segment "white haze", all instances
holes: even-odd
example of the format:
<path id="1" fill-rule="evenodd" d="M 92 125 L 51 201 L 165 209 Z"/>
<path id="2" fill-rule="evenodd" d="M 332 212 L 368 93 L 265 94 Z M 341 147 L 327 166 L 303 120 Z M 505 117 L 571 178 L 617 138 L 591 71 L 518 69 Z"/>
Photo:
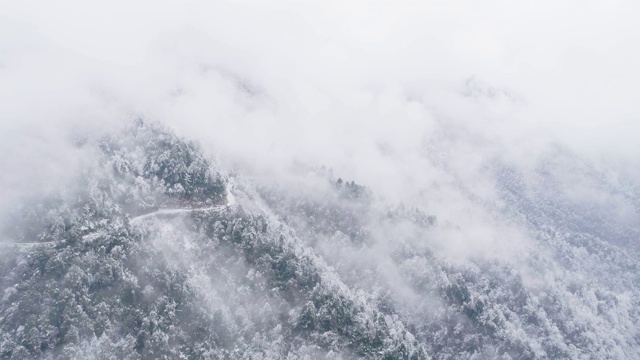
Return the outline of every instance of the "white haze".
<path id="1" fill-rule="evenodd" d="M 145 2 L 23 1 L 0 4 L 0 207 L 7 209 L 16 197 L 63 184 L 85 156 L 71 144 L 84 134 L 116 127 L 136 116 L 163 122 L 184 136 L 196 140 L 222 163 L 243 175 L 275 182 L 285 179 L 296 165 L 332 167 L 334 175 L 366 185 L 387 202 L 420 206 L 456 231 L 439 230 L 448 244 L 445 250 L 457 255 L 487 254 L 504 258 L 527 249 L 527 236 L 518 228 L 493 219 L 469 197 L 489 203 L 498 201 L 493 182 L 482 174 L 487 163 L 496 158 L 527 171 L 554 147 L 565 147 L 598 166 L 639 178 L 640 126 L 637 109 L 637 85 L 640 81 L 640 27 L 637 23 L 640 6 L 634 1 L 322 1 L 149 1 Z M 576 186 L 573 196 L 583 195 Z"/>

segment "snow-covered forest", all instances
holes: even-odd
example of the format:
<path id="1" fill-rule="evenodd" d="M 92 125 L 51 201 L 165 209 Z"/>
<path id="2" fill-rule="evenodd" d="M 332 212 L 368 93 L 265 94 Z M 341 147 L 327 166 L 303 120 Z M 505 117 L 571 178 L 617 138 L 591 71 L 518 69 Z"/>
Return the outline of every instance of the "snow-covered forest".
<path id="1" fill-rule="evenodd" d="M 632 2 L 487 2 L 389 1 L 324 3 L 243 0 L 90 4 L 76 1 L 0 4 L 0 359 L 640 359 L 640 143 L 634 89 L 640 78 L 640 28 L 636 24 L 639 7 Z"/>
<path id="2" fill-rule="evenodd" d="M 337 178 L 325 169 L 304 168 L 285 183 L 257 184 L 229 173 L 204 157 L 195 144 L 176 136 L 157 125 L 139 119 L 119 133 L 86 141 L 80 146 L 92 149 L 95 162 L 78 174 L 69 188 L 27 201 L 14 211 L 3 232 L 1 322 L 2 356 L 14 358 L 292 358 L 379 358 L 383 359 L 464 358 L 620 358 L 637 356 L 638 293 L 637 228 L 626 228 L 617 217 L 565 198 L 557 187 L 558 161 L 577 162 L 567 154 L 553 154 L 557 162 L 540 164 L 534 184 L 525 184 L 517 170 L 498 163 L 487 169 L 501 186 L 501 205 L 481 203 L 491 221 L 511 221 L 534 240 L 525 251 L 514 252 L 516 260 L 471 253 L 464 261 L 454 261 L 439 242 L 457 232 L 455 223 L 440 223 L 437 214 L 427 214 L 418 208 L 380 202 L 365 186 Z M 637 211 L 640 191 L 608 183 L 584 163 L 573 170 L 590 177 L 599 190 L 617 194 Z"/>

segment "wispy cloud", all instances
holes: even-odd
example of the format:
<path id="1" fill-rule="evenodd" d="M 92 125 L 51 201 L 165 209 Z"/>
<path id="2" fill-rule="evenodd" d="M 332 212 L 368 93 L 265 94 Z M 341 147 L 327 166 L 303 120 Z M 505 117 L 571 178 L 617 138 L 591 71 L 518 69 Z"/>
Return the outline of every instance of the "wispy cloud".
<path id="1" fill-rule="evenodd" d="M 3 193 L 15 193 L 24 182 L 40 188 L 75 161 L 76 151 L 64 145 L 81 129 L 110 126 L 137 114 L 167 123 L 183 134 L 196 139 L 228 166 L 240 166 L 248 173 L 279 175 L 294 161 L 331 166 L 338 175 L 364 183 L 390 200 L 422 204 L 443 215 L 471 206 L 459 189 L 495 201 L 493 184 L 482 175 L 488 160 L 499 158 L 522 167 L 532 166 L 552 144 L 561 144 L 588 158 L 610 164 L 636 164 L 638 125 L 634 94 L 640 75 L 635 65 L 640 57 L 634 13 L 638 10 L 634 2 L 519 2 L 500 1 L 447 3 L 438 1 L 315 2 L 200 1 L 91 4 L 69 1 L 53 5 L 45 2 L 4 4 L 0 42 L 1 161 Z"/>

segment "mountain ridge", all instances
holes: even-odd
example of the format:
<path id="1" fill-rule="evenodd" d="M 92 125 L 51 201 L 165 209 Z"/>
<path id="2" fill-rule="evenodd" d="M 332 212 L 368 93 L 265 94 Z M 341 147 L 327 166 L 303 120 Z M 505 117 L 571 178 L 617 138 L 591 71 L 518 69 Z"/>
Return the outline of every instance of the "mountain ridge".
<path id="1" fill-rule="evenodd" d="M 440 223 L 437 217 L 418 208 L 383 204 L 367 187 L 319 171 L 281 183 L 254 183 L 229 173 L 202 155 L 197 145 L 180 138 L 158 124 L 137 119 L 124 130 L 81 145 L 97 149 L 96 162 L 82 171 L 71 193 L 41 197 L 18 208 L 2 234 L 13 243 L 5 242 L 0 259 L 0 358 L 40 358 L 143 359 L 147 358 L 276 359 L 396 359 L 513 358 L 618 358 L 640 353 L 635 337 L 638 301 L 637 253 L 625 251 L 624 244 L 602 238 L 605 224 L 594 231 L 578 222 L 600 214 L 577 205 L 552 186 L 554 172 L 543 176 L 538 184 L 525 183 L 518 169 L 502 166 L 488 167 L 500 185 L 502 205 L 477 201 L 492 218 L 521 226 L 534 239 L 529 249 L 512 253 L 518 261 L 479 253 L 457 259 L 447 252 L 452 247 L 445 242 L 467 237 L 458 224 Z M 616 274 L 619 278 L 605 284 L 606 274 Z M 633 228 L 620 237 L 634 238 Z"/>

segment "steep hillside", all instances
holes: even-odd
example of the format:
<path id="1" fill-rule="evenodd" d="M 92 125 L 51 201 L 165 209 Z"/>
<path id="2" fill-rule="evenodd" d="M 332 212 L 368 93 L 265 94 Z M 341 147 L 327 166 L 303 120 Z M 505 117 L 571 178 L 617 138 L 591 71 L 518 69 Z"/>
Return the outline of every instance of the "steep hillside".
<path id="1" fill-rule="evenodd" d="M 597 191 L 606 188 L 631 210 L 625 219 L 568 196 L 557 179 L 559 165 L 540 163 L 534 183 L 527 182 L 519 170 L 499 163 L 486 168 L 500 188 L 501 204 L 477 202 L 491 221 L 512 226 L 534 240 L 528 249 L 512 252 L 514 258 L 478 254 L 462 257 L 451 256 L 445 243 L 465 235 L 458 224 L 440 222 L 437 215 L 400 204 L 387 204 L 362 185 L 336 178 L 328 171 L 307 169 L 281 183 L 255 182 L 231 175 L 205 157 L 195 145 L 159 126 L 139 120 L 123 131 L 81 143 L 96 161 L 85 166 L 70 188 L 36 199 L 25 199 L 6 222 L 0 246 L 0 358 L 175 359 L 428 359 L 506 359 L 583 358 L 612 359 L 640 357 L 637 241 L 637 190 L 603 180 L 587 166 L 574 170 L 590 178 Z M 513 243 L 522 234 L 513 230 Z"/>

